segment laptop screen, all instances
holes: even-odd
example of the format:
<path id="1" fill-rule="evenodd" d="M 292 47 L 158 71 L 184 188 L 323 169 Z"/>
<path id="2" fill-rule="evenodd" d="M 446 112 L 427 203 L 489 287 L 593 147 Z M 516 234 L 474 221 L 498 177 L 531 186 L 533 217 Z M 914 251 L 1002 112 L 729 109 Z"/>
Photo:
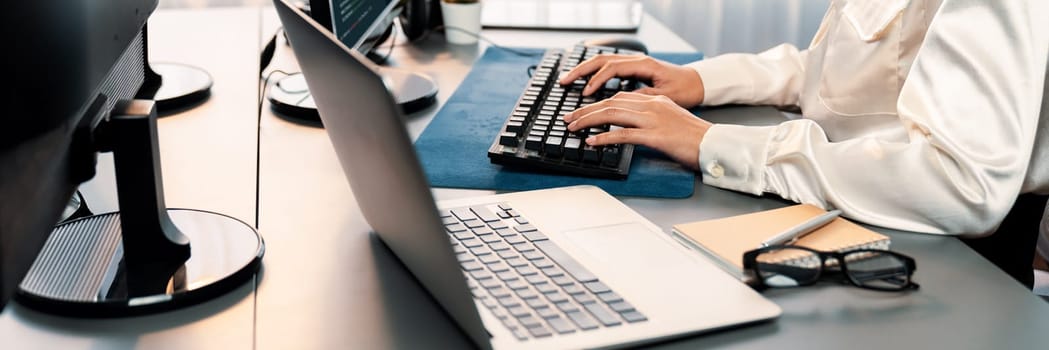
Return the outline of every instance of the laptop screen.
<path id="1" fill-rule="evenodd" d="M 339 40 L 345 45 L 360 52 L 367 52 L 374 46 L 385 31 L 389 28 L 397 14 L 394 9 L 398 2 L 397 0 L 330 0 L 332 31 Z"/>

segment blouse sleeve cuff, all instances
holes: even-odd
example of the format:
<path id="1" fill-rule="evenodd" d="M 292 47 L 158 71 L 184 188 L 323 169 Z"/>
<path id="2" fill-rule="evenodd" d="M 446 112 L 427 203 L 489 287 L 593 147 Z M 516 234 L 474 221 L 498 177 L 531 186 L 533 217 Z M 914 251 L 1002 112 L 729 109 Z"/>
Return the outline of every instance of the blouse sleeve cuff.
<path id="1" fill-rule="evenodd" d="M 766 151 L 771 134 L 775 130 L 776 126 L 765 126 L 761 127 L 720 124 L 714 124 L 706 133 L 700 145 L 699 160 L 703 183 L 713 186 L 758 195 L 764 194 L 766 187 L 765 175 L 766 169 Z"/>

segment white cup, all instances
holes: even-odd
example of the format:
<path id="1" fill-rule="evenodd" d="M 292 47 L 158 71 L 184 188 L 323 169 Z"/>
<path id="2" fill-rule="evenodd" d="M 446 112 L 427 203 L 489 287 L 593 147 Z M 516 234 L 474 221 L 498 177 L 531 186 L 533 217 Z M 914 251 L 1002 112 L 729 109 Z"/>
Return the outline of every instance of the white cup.
<path id="1" fill-rule="evenodd" d="M 445 29 L 445 35 L 449 43 L 463 45 L 477 44 L 481 29 L 481 2 L 469 3 L 465 4 L 459 3 L 449 3 L 442 1 L 440 3 Z"/>

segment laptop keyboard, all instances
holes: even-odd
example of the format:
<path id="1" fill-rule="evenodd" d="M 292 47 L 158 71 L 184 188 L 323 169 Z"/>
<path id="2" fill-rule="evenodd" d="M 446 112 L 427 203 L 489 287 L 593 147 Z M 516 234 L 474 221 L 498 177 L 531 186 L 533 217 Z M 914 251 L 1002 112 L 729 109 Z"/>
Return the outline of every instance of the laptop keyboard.
<path id="1" fill-rule="evenodd" d="M 588 136 L 609 131 L 619 127 L 610 125 L 601 125 L 570 133 L 562 116 L 580 107 L 608 98 L 621 91 L 633 91 L 638 85 L 635 80 L 613 78 L 594 94 L 585 97 L 580 94 L 588 81 L 589 77 L 580 78 L 568 86 L 561 86 L 557 81 L 561 73 L 567 72 L 583 61 L 603 53 L 642 54 L 639 52 L 607 47 L 578 45 L 569 53 L 558 49 L 548 50 L 539 64 L 528 85 L 487 152 L 491 162 L 497 164 L 603 178 L 624 179 L 628 177 L 634 146 L 627 144 L 588 146 L 584 141 Z"/>
<path id="2" fill-rule="evenodd" d="M 605 327 L 614 327 L 648 320 L 643 314 L 601 281 L 506 203 L 441 210 L 440 214 L 475 299 L 479 300 L 520 340 L 589 331 Z"/>

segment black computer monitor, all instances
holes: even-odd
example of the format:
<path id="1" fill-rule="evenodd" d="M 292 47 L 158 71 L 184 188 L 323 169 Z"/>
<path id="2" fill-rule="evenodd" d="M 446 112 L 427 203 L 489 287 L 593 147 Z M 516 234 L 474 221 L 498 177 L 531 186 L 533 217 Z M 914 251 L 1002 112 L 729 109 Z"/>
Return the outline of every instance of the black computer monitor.
<path id="1" fill-rule="evenodd" d="M 399 4 L 401 0 L 311 0 L 311 17 L 333 32 L 341 42 L 348 47 L 356 49 L 363 54 L 367 54 L 386 37 L 393 27 L 393 22 L 400 12 Z"/>
<path id="2" fill-rule="evenodd" d="M 395 19 L 399 16 L 406 1 L 398 0 L 309 0 L 309 12 L 312 19 L 327 29 L 341 42 L 347 47 L 358 51 L 379 64 L 383 64 L 386 58 L 375 52 L 376 46 L 387 40 L 393 30 Z M 405 113 L 411 113 L 433 105 L 436 101 L 437 87 L 436 82 L 424 75 L 405 70 L 384 67 L 380 72 L 388 82 L 395 98 Z M 296 73 L 278 81 L 270 91 L 269 99 L 274 109 L 281 115 L 312 123 L 319 123 L 320 119 L 304 78 L 301 74 Z"/>
<path id="3" fill-rule="evenodd" d="M 10 63 L 6 75 L 14 79 L 5 82 L 0 115 L 0 244 L 0 308 L 8 302 L 57 221 L 62 210 L 83 177 L 72 173 L 78 169 L 69 161 L 77 158 L 71 149 L 74 131 L 80 122 L 98 118 L 118 100 L 132 98 L 145 83 L 145 73 L 130 73 L 141 68 L 141 60 L 120 61 L 127 50 L 141 52 L 143 38 L 139 35 L 149 15 L 156 8 L 157 0 L 126 0 L 116 1 L 74 0 L 70 1 L 23 1 L 6 5 L 4 21 L 18 32 L 7 42 L 4 56 Z M 94 107 L 96 96 L 101 93 L 113 97 Z M 119 62 L 122 66 L 138 66 L 123 72 L 112 72 Z M 106 84 L 118 80 L 125 84 Z"/>
<path id="4" fill-rule="evenodd" d="M 250 278 L 258 268 L 264 246 L 252 227 L 223 215 L 190 210 L 172 211 L 164 206 L 156 127 L 156 107 L 152 99 L 160 79 L 151 73 L 147 61 L 146 22 L 157 6 L 157 0 L 66 0 L 62 1 L 23 1 L 5 5 L 4 23 L 18 29 L 4 54 L 11 80 L 5 83 L 0 117 L 0 310 L 14 297 L 20 304 L 49 312 L 76 316 L 103 317 L 143 314 L 194 304 L 229 291 Z M 102 214 L 55 225 L 76 186 L 94 176 L 97 151 L 113 151 L 120 212 Z"/>

